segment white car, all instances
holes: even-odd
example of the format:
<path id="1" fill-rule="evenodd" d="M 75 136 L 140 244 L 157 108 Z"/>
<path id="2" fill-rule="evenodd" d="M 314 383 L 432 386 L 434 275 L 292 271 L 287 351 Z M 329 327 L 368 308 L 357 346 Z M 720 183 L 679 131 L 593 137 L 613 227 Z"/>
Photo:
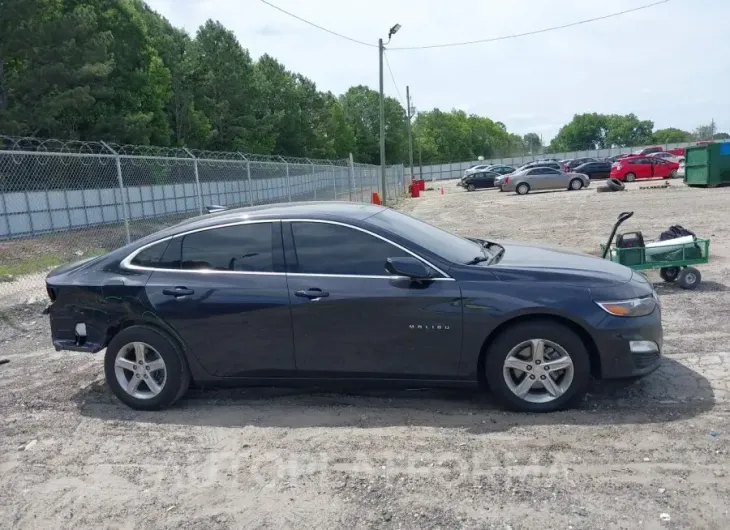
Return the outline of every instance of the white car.
<path id="1" fill-rule="evenodd" d="M 488 168 L 492 164 L 479 164 L 481 165 L 476 165 L 472 166 L 464 171 L 464 174 L 462 178 L 470 175 L 473 174 L 481 172 Z"/>
<path id="2" fill-rule="evenodd" d="M 681 156 L 677 156 L 671 153 L 664 151 L 660 151 L 662 152 L 657 152 L 646 155 L 649 157 L 654 157 L 669 161 L 678 163 L 682 162 L 686 159 Z"/>
<path id="3" fill-rule="evenodd" d="M 676 177 L 684 179 L 686 174 L 685 173 L 685 161 L 683 158 L 679 163 L 679 167 L 676 172 Z"/>

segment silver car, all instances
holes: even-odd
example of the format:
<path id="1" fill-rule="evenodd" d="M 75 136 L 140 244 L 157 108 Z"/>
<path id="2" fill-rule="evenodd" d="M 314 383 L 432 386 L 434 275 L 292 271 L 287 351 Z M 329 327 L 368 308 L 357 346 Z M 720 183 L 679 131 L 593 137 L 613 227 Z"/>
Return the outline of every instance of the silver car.
<path id="1" fill-rule="evenodd" d="M 502 191 L 513 191 L 520 195 L 524 195 L 532 191 L 558 189 L 578 190 L 590 186 L 590 180 L 588 176 L 580 173 L 567 173 L 548 167 L 533 167 L 507 175 L 500 183 Z"/>

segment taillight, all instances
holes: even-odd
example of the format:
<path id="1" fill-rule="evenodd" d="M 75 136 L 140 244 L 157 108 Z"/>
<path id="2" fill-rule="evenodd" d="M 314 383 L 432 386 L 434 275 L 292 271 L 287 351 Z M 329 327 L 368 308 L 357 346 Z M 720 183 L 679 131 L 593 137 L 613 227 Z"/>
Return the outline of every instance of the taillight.
<path id="1" fill-rule="evenodd" d="M 53 288 L 48 285 L 46 285 L 47 293 L 49 298 L 51 302 L 55 302 L 56 298 L 56 292 L 54 288 Z"/>
<path id="2" fill-rule="evenodd" d="M 509 176 L 505 176 L 503 182 L 503 184 L 505 184 L 509 183 L 510 179 L 510 177 Z"/>

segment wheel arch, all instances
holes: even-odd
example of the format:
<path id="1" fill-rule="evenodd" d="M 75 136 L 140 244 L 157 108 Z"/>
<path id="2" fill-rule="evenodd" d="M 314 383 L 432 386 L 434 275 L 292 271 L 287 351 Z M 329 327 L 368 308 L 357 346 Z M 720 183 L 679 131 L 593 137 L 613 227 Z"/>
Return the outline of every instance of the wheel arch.
<path id="1" fill-rule="evenodd" d="M 602 372 L 601 361 L 597 346 L 590 334 L 582 325 L 569 318 L 559 315 L 553 314 L 532 313 L 517 315 L 509 318 L 501 323 L 489 333 L 483 342 L 477 362 L 477 376 L 480 385 L 486 385 L 485 366 L 486 358 L 490 347 L 499 335 L 512 326 L 528 322 L 548 322 L 561 324 L 568 328 L 576 334 L 584 344 L 589 355 L 591 375 L 596 379 L 600 379 Z"/>

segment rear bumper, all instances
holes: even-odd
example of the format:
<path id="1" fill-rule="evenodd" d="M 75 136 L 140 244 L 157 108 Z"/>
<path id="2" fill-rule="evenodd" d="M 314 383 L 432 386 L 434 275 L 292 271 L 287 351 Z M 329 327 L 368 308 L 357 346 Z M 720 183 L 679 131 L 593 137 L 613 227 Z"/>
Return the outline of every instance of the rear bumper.
<path id="1" fill-rule="evenodd" d="M 661 323 L 661 310 L 659 306 L 652 314 L 645 317 L 635 318 L 615 317 L 608 315 L 600 329 L 595 330 L 594 337 L 601 361 L 601 375 L 603 379 L 618 379 L 644 376 L 656 370 L 661 365 L 663 342 L 663 331 Z"/>

